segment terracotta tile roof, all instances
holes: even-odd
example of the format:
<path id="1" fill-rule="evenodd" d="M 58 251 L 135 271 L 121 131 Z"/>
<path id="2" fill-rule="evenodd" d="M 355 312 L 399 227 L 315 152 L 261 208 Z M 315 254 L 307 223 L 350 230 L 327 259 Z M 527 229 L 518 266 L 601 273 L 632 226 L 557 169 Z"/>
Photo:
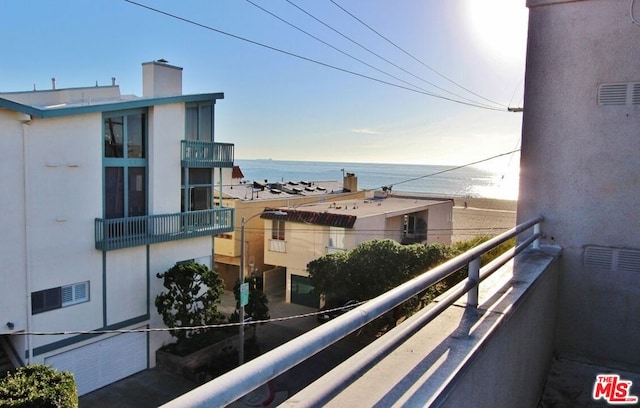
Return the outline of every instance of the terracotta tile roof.
<path id="1" fill-rule="evenodd" d="M 244 177 L 244 175 L 241 170 L 239 166 L 233 166 L 232 171 L 232 178 L 235 179 L 243 179 Z"/>
<path id="2" fill-rule="evenodd" d="M 353 228 L 357 218 L 355 215 L 336 214 L 325 212 L 315 212 L 301 211 L 288 209 L 284 210 L 287 215 L 280 215 L 268 212 L 270 211 L 279 211 L 276 209 L 266 208 L 264 213 L 261 215 L 261 219 L 283 220 L 283 221 L 298 222 L 320 225 L 347 228 Z"/>

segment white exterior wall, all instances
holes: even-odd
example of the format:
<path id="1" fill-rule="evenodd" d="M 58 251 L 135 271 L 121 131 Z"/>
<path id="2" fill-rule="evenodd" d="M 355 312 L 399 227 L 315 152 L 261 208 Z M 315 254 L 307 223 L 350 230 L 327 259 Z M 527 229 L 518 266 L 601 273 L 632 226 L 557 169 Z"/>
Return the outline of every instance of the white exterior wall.
<path id="1" fill-rule="evenodd" d="M 0 109 L 0 128 L 2 132 L 0 139 L 0 175 L 12 175 L 12 177 L 0 177 L 0 209 L 0 230 L 8 233 L 2 241 L 0 247 L 0 258 L 2 262 L 2 270 L 0 274 L 0 308 L 2 312 L 4 321 L 0 323 L 0 334 L 10 332 L 5 322 L 11 322 L 15 324 L 14 330 L 25 330 L 27 326 L 27 316 L 25 312 L 27 306 L 25 241 L 26 237 L 24 196 L 25 196 L 24 168 L 22 158 L 24 154 L 22 133 L 28 125 L 18 122 L 18 115 L 14 112 Z"/>
<path id="2" fill-rule="evenodd" d="M 185 115 L 184 104 L 169 104 L 154 107 L 149 110 L 148 118 L 149 122 L 148 158 L 149 180 L 149 214 L 174 213 L 180 212 L 181 194 L 181 140 L 184 140 L 185 128 Z"/>
<path id="3" fill-rule="evenodd" d="M 640 331 L 640 298 L 637 293 L 639 272 L 586 267 L 583 260 L 586 245 L 640 249 L 638 200 L 640 189 L 638 155 L 640 151 L 640 106 L 600 106 L 597 102 L 598 85 L 605 83 L 639 81 L 640 27 L 631 23 L 628 0 L 555 1 L 529 0 L 529 31 L 518 210 L 518 223 L 542 213 L 546 219 L 542 227 L 544 241 L 563 246 L 558 325 L 556 348 L 559 354 L 582 356 L 611 365 L 617 362 L 640 366 L 640 357 L 637 336 Z M 636 20 L 640 11 L 636 4 Z"/>
<path id="4" fill-rule="evenodd" d="M 432 205 L 428 208 L 427 243 L 428 244 L 440 243 L 446 245 L 450 245 L 452 240 L 453 216 L 453 202 L 450 201 Z"/>
<path id="5" fill-rule="evenodd" d="M 30 125 L 25 125 L 26 195 L 26 204 L 22 201 L 26 215 L 26 224 L 21 226 L 22 231 L 26 231 L 26 247 L 29 255 L 21 260 L 23 267 L 17 270 L 28 278 L 28 284 L 21 288 L 20 293 L 27 300 L 22 311 L 30 322 L 29 329 L 40 331 L 80 330 L 102 327 L 102 257 L 94 248 L 94 218 L 102 212 L 101 191 L 102 168 L 101 153 L 101 118 L 99 113 L 71 118 L 33 119 Z M 30 293 L 37 291 L 77 283 L 90 281 L 90 297 L 92 301 L 30 316 Z M 36 348 L 52 342 L 52 337 L 32 336 L 31 347 Z M 53 341 L 65 339 L 61 335 Z M 23 158 L 18 156 L 21 163 Z"/>

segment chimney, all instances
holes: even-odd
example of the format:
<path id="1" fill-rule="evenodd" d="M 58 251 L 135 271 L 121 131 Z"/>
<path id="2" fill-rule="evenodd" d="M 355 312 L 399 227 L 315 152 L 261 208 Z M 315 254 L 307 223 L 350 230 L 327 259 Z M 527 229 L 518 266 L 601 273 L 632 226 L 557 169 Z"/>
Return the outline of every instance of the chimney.
<path id="1" fill-rule="evenodd" d="M 157 61 L 147 62 L 142 64 L 143 70 L 143 97 L 151 97 L 174 96 L 182 94 L 182 72 L 183 68 L 175 66 L 169 65 L 167 60 L 161 59 Z"/>
<path id="2" fill-rule="evenodd" d="M 346 173 L 346 174 L 343 179 L 343 191 L 346 192 L 356 192 L 358 191 L 357 182 L 357 178 L 354 173 Z"/>

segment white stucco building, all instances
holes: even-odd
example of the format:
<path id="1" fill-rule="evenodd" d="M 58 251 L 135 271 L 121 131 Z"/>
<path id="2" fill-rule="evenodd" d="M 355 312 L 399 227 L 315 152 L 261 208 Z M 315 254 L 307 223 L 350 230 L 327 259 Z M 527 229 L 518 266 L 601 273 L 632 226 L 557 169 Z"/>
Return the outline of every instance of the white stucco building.
<path id="1" fill-rule="evenodd" d="M 74 373 L 80 395 L 155 365 L 154 351 L 171 338 L 167 333 L 29 335 L 33 332 L 65 332 L 162 327 L 163 323 L 155 311 L 154 298 L 163 289 L 157 275 L 180 261 L 193 260 L 212 266 L 212 235 L 233 230 L 233 210 L 212 203 L 214 179 L 222 179 L 222 170 L 233 167 L 233 145 L 214 142 L 214 108 L 222 93 L 182 95 L 182 68 L 156 61 L 143 64 L 143 96 L 121 96 L 118 85 L 65 89 L 55 89 L 0 94 L 0 230 L 1 265 L 0 280 L 0 339 L 19 363 L 45 363 Z"/>
<path id="2" fill-rule="evenodd" d="M 434 243 L 451 244 L 453 199 L 427 199 L 416 196 L 402 197 L 400 192 L 388 197 L 386 193 L 378 192 L 375 197 L 364 199 L 347 199 L 340 201 L 304 205 L 299 207 L 289 206 L 265 211 L 261 216 L 265 221 L 264 247 L 265 251 L 264 263 L 282 268 L 286 271 L 286 301 L 318 307 L 318 296 L 313 294 L 313 288 L 308 277 L 307 264 L 311 261 L 329 253 L 351 250 L 363 242 L 373 239 L 392 239 L 398 242 L 407 243 L 420 242 L 430 244 Z"/>
<path id="3" fill-rule="evenodd" d="M 610 366 L 622 365 L 640 367 L 640 351 L 637 336 L 640 331 L 640 301 L 638 281 L 640 274 L 640 213 L 638 201 L 640 196 L 640 4 L 623 0 L 592 0 L 572 1 L 529 0 L 529 30 L 518 213 L 519 222 L 535 214 L 544 214 L 546 227 L 544 241 L 563 246 L 555 353 Z"/>

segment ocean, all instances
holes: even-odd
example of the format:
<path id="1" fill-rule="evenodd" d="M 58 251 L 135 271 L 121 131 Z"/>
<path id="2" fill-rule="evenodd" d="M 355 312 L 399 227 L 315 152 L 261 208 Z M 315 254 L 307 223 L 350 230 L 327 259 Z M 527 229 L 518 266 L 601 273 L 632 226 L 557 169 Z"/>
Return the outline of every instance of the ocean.
<path id="1" fill-rule="evenodd" d="M 343 173 L 353 173 L 358 177 L 358 189 L 380 189 L 384 186 L 392 186 L 392 191 L 411 192 L 513 200 L 517 200 L 518 188 L 518 178 L 517 169 L 508 171 L 494 171 L 472 166 L 457 168 L 453 166 L 362 163 L 289 161 L 275 160 L 235 160 L 235 164 L 240 167 L 247 181 L 262 181 L 267 180 L 271 182 L 302 181 L 342 181 Z"/>

